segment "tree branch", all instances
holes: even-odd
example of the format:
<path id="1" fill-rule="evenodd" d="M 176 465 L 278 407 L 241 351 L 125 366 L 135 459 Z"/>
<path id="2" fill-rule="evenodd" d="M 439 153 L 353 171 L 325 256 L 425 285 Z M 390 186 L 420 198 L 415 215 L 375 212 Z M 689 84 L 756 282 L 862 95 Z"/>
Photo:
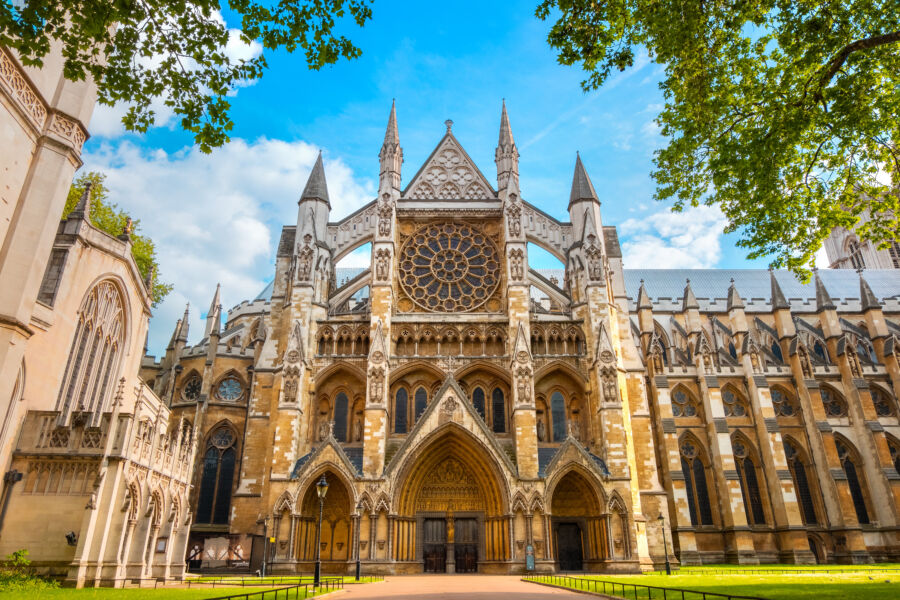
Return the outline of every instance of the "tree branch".
<path id="1" fill-rule="evenodd" d="M 843 65 L 851 54 L 858 51 L 871 49 L 884 45 L 900 42 L 900 31 L 896 31 L 890 33 L 872 36 L 868 38 L 855 41 L 845 46 L 829 61 L 827 70 L 822 76 L 819 81 L 819 89 L 816 96 L 821 96 L 822 90 L 829 84 L 831 80 Z"/>

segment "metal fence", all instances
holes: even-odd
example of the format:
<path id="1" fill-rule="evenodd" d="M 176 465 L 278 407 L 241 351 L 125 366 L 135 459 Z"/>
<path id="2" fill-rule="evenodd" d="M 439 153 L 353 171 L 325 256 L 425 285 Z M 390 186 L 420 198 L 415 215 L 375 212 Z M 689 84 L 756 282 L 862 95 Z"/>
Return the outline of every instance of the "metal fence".
<path id="1" fill-rule="evenodd" d="M 680 571 L 685 574 L 712 575 L 738 575 L 742 574 L 765 575 L 796 574 L 845 574 L 861 573 L 865 574 L 872 573 L 900 573 L 900 568 L 892 567 L 880 568 L 876 566 L 850 566 L 841 568 L 803 568 L 773 569 L 761 568 L 747 569 L 696 567 L 692 567 L 688 570 Z M 657 570 L 653 573 L 664 573 L 664 570 Z"/>
<path id="2" fill-rule="evenodd" d="M 237 577 L 221 576 L 202 577 L 193 579 L 186 579 L 184 583 L 190 588 L 191 586 L 234 587 L 273 587 L 281 585 L 298 585 L 311 584 L 315 581 L 313 576 L 287 576 L 264 577 L 248 576 Z M 321 586 L 339 581 L 343 582 L 345 578 L 337 576 L 320 577 Z"/>
<path id="3" fill-rule="evenodd" d="M 549 574 L 525 576 L 522 580 L 538 583 L 544 583 L 559 587 L 604 594 L 635 600 L 657 598 L 663 600 L 768 600 L 761 597 L 726 594 L 706 591 L 654 586 L 624 582 L 612 581 Z"/>
<path id="4" fill-rule="evenodd" d="M 313 583 L 299 583 L 283 587 L 271 589 L 245 592 L 225 596 L 215 597 L 208 600 L 290 600 L 298 600 L 343 588 L 343 578 L 323 578 L 317 588 Z"/>

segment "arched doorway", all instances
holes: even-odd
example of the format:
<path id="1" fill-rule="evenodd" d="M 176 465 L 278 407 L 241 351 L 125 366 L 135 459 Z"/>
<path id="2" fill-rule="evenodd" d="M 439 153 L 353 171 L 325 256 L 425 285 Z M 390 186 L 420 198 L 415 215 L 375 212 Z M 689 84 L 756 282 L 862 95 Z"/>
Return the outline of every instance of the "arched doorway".
<path id="1" fill-rule="evenodd" d="M 601 501 L 584 475 L 572 470 L 562 476 L 553 488 L 551 502 L 551 552 L 560 571 L 578 571 L 589 570 L 592 563 L 611 558 L 609 550 L 609 518 L 601 508 Z"/>
<path id="2" fill-rule="evenodd" d="M 470 434 L 458 426 L 449 424 L 434 434 L 399 473 L 400 486 L 393 532 L 393 560 L 419 563 L 425 572 L 469 572 L 490 571 L 495 563 L 500 570 L 510 556 L 510 523 L 506 508 L 507 493 L 496 461 Z"/>
<path id="3" fill-rule="evenodd" d="M 316 557 L 316 530 L 319 512 L 319 501 L 315 484 L 324 475 L 329 483 L 329 487 L 322 509 L 322 520 L 320 536 L 320 555 L 323 571 L 334 573 L 344 572 L 351 555 L 351 544 L 352 538 L 351 515 L 355 509 L 351 494 L 341 477 L 330 471 L 325 471 L 310 478 L 301 502 L 301 511 L 294 540 L 296 555 L 301 564 L 301 569 L 311 569 Z"/>

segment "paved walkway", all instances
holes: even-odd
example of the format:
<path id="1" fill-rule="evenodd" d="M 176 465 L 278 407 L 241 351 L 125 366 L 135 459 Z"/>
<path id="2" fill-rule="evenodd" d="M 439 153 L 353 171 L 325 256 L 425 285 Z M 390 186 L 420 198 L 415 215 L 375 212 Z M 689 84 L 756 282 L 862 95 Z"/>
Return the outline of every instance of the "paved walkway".
<path id="1" fill-rule="evenodd" d="M 445 600 L 567 600 L 575 598 L 585 599 L 587 596 L 578 593 L 521 581 L 518 576 L 488 575 L 435 575 L 386 576 L 383 582 L 368 584 L 345 586 L 346 593 L 338 595 L 335 600 L 370 600 L 386 598 L 425 598 Z"/>

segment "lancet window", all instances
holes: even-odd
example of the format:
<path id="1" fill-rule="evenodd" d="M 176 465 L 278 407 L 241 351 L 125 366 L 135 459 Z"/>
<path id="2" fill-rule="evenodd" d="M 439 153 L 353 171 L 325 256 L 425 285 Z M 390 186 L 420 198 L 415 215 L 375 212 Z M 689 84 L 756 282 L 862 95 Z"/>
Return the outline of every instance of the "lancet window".
<path id="1" fill-rule="evenodd" d="M 881 389 L 874 386 L 870 388 L 873 405 L 876 413 L 880 417 L 888 417 L 896 415 L 896 403 L 892 397 Z"/>
<path id="2" fill-rule="evenodd" d="M 869 524 L 869 517 L 863 490 L 863 480 L 861 474 L 861 464 L 855 452 L 852 451 L 847 443 L 841 440 L 836 440 L 836 445 L 838 456 L 847 479 L 849 489 L 859 524 Z"/>
<path id="3" fill-rule="evenodd" d="M 407 415 L 408 393 L 405 388 L 398 388 L 395 394 L 394 405 L 394 433 L 401 434 L 407 433 Z"/>
<path id="4" fill-rule="evenodd" d="M 83 302 L 77 318 L 77 325 L 57 402 L 57 408 L 60 412 L 60 420 L 66 422 L 72 411 L 80 411 L 101 413 L 105 408 L 112 389 L 125 335 L 125 321 L 124 304 L 118 288 L 110 281 L 103 281 L 92 288 Z"/>
<path id="5" fill-rule="evenodd" d="M 789 467 L 801 510 L 804 525 L 817 524 L 817 517 L 810 482 L 808 466 L 802 458 L 801 450 L 791 441 L 784 439 L 783 444 L 786 459 Z"/>
<path id="6" fill-rule="evenodd" d="M 485 394 L 484 390 L 480 387 L 476 387 L 472 393 L 472 402 L 476 412 L 480 415 L 483 420 L 485 419 Z"/>
<path id="7" fill-rule="evenodd" d="M 503 391 L 498 387 L 492 391 L 492 428 L 495 433 L 506 433 L 506 416 L 505 397 Z"/>
<path id="8" fill-rule="evenodd" d="M 346 393 L 340 392 L 335 398 L 333 419 L 334 423 L 333 435 L 337 441 L 344 442 L 348 442 L 348 407 L 349 401 Z"/>
<path id="9" fill-rule="evenodd" d="M 415 391 L 414 398 L 414 407 L 415 421 L 417 422 L 427 407 L 427 392 L 424 387 L 420 387 Z"/>
<path id="10" fill-rule="evenodd" d="M 682 473 L 685 481 L 690 517 L 692 525 L 712 525 L 713 521 L 707 481 L 705 464 L 702 460 L 699 446 L 692 437 L 682 441 L 680 448 Z"/>
<path id="11" fill-rule="evenodd" d="M 765 519 L 757 471 L 757 465 L 753 458 L 746 441 L 741 438 L 736 438 L 731 440 L 734 457 L 740 481 L 746 516 L 748 523 L 755 525 L 765 525 Z"/>
<path id="12" fill-rule="evenodd" d="M 223 425 L 214 430 L 208 439 L 204 456 L 197 509 L 197 524 L 228 524 L 233 479 L 236 460 L 236 436 L 230 427 Z"/>
<path id="13" fill-rule="evenodd" d="M 551 426 L 553 437 L 553 441 L 560 442 L 566 438 L 566 411 L 565 400 L 563 396 L 559 391 L 554 391 L 551 396 L 550 408 L 551 414 Z"/>

